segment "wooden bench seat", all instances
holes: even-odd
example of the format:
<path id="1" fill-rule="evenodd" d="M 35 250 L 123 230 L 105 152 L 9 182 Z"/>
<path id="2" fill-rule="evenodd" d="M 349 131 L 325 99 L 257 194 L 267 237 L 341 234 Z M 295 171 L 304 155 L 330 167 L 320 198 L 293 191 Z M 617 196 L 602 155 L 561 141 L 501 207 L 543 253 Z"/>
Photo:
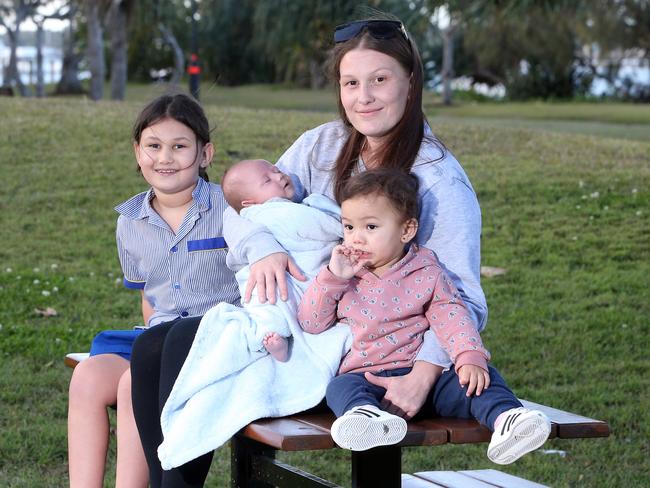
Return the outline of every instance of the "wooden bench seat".
<path id="1" fill-rule="evenodd" d="M 272 486 L 289 487 L 332 487 L 336 485 L 274 460 L 276 451 L 298 451 L 327 449 L 336 447 L 330 435 L 330 427 L 335 418 L 332 414 L 298 414 L 276 419 L 263 419 L 253 422 L 232 438 L 232 487 L 268 487 Z M 361 452 L 351 452 L 351 479 L 353 488 L 399 488 L 404 480 L 401 472 L 401 448 L 409 446 L 431 446 L 449 443 L 460 444 L 486 442 L 490 440 L 491 432 L 476 421 L 451 418 L 430 418 L 409 422 L 407 434 L 403 441 L 394 446 L 381 447 Z M 607 423 L 528 401 L 522 400 L 523 406 L 543 411 L 553 423 L 550 438 L 578 438 L 607 437 L 610 431 Z M 478 484 L 475 486 L 500 486 Z M 465 476 L 455 473 L 452 477 Z M 419 486 L 438 486 L 431 484 Z M 306 477 L 299 481 L 300 476 Z"/>
<path id="2" fill-rule="evenodd" d="M 278 450 L 294 451 L 326 449 L 337 447 L 330 436 L 330 428 L 335 418 L 333 414 L 322 413 L 320 414 L 297 414 L 287 417 L 272 419 L 263 419 L 253 422 L 239 432 L 241 436 L 266 444 Z M 449 443 L 459 444 L 485 442 L 490 440 L 491 432 L 476 421 L 441 417 L 409 422 L 407 436 L 397 445 L 406 446 L 439 445 Z M 529 401 L 521 400 L 525 407 L 542 411 L 548 416 L 552 423 L 550 438 L 574 438 L 605 437 L 609 436 L 609 428 L 607 423 L 578 415 Z"/>
<path id="3" fill-rule="evenodd" d="M 413 446 L 432 446 L 450 443 L 459 444 L 488 442 L 492 433 L 476 421 L 451 418 L 428 418 L 409 422 L 407 435 L 400 444 L 351 453 L 351 488 L 429 488 L 440 486 L 449 488 L 456 487 L 538 487 L 543 486 L 496 470 L 427 472 L 401 475 L 401 448 Z M 330 429 L 335 417 L 329 413 L 301 413 L 287 417 L 257 420 L 244 428 L 231 439 L 231 483 L 233 487 L 243 488 L 294 487 L 304 488 L 327 487 L 334 488 L 335 484 L 276 460 L 274 455 L 278 451 L 299 451 L 337 448 L 330 435 Z M 552 422 L 550 438 L 570 439 L 608 437 L 610 427 L 604 422 L 521 399 L 525 407 L 543 411 Z M 73 367 L 86 356 L 82 353 L 66 355 L 65 365 Z"/>

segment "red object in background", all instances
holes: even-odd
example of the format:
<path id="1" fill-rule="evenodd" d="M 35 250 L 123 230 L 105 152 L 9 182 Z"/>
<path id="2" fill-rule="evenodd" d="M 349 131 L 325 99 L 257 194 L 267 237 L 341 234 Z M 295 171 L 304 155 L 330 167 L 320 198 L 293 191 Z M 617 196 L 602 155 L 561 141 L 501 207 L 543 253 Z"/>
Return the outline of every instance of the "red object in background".
<path id="1" fill-rule="evenodd" d="M 192 54 L 191 53 L 190 62 L 187 68 L 187 73 L 191 75 L 198 75 L 201 73 L 201 69 L 198 62 L 198 55 L 194 54 Z"/>

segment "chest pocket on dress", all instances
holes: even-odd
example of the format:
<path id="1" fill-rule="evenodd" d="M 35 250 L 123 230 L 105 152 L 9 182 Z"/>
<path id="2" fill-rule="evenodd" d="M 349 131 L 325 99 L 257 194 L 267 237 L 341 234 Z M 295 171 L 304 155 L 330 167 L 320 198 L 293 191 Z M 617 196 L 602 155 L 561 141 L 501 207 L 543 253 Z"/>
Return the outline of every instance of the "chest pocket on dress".
<path id="1" fill-rule="evenodd" d="M 187 244 L 190 267 L 188 280 L 189 280 L 191 290 L 195 292 L 211 292 L 219 289 L 224 283 L 224 273 L 230 273 L 227 269 L 226 265 L 227 245 L 223 237 L 216 237 L 204 239 L 188 241 Z"/>

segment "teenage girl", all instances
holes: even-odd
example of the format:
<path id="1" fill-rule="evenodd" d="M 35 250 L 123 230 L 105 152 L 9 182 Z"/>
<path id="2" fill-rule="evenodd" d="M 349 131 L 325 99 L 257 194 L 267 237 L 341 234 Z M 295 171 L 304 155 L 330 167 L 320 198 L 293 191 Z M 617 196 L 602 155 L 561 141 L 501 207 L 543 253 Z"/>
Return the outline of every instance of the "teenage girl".
<path id="1" fill-rule="evenodd" d="M 488 366 L 489 354 L 483 345 L 475 323 L 453 282 L 440 264 L 434 252 L 411 242 L 418 230 L 418 180 L 415 175 L 391 169 L 378 169 L 364 172 L 350 178 L 342 187 L 339 197 L 344 234 L 343 243 L 333 249 L 329 265 L 322 269 L 303 296 L 298 311 L 298 319 L 303 330 L 319 334 L 340 320 L 350 325 L 353 338 L 351 350 L 342 360 L 338 375 L 328 386 L 326 397 L 328 405 L 338 417 L 331 429 L 332 437 L 340 447 L 360 451 L 401 441 L 406 434 L 407 424 L 403 418 L 381 409 L 386 390 L 368 380 L 369 375 L 391 377 L 409 374 L 422 343 L 424 333 L 430 328 L 455 365 L 442 374 L 429 394 L 421 411 L 435 415 L 477 419 L 494 432 L 487 456 L 495 463 L 508 464 L 543 444 L 550 433 L 550 423 L 543 413 L 525 409 L 496 370 Z"/>
<path id="2" fill-rule="evenodd" d="M 160 96 L 147 105 L 137 118 L 133 130 L 133 145 L 138 168 L 151 188 L 115 207 L 119 214 L 116 233 L 118 250 L 126 288 L 140 289 L 144 324 L 148 327 L 167 328 L 180 318 L 201 315 L 219 302 L 240 303 L 235 275 L 225 265 L 227 250 L 222 231 L 222 215 L 226 205 L 220 186 L 209 182 L 205 170 L 211 162 L 214 153 L 208 120 L 197 101 L 184 94 Z M 117 487 L 147 487 L 149 477 L 144 455 L 133 416 L 129 364 L 131 347 L 137 333 L 115 331 L 100 334 L 93 342 L 90 357 L 75 368 L 69 388 L 68 437 L 70 487 L 102 488 L 109 435 L 108 407 L 117 405 Z"/>

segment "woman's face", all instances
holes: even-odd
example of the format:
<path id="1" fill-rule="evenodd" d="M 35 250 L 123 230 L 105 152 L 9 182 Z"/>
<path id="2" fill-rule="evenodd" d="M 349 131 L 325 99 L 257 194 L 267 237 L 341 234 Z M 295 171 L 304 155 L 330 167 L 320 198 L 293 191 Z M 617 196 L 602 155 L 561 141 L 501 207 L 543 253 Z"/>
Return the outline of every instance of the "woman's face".
<path id="1" fill-rule="evenodd" d="M 340 74 L 339 85 L 341 101 L 348 119 L 355 129 L 366 136 L 371 149 L 377 146 L 381 139 L 393 129 L 403 116 L 408 97 L 410 82 L 410 76 L 397 60 L 392 57 L 374 50 L 359 48 L 350 51 L 343 56 L 339 66 Z"/>

